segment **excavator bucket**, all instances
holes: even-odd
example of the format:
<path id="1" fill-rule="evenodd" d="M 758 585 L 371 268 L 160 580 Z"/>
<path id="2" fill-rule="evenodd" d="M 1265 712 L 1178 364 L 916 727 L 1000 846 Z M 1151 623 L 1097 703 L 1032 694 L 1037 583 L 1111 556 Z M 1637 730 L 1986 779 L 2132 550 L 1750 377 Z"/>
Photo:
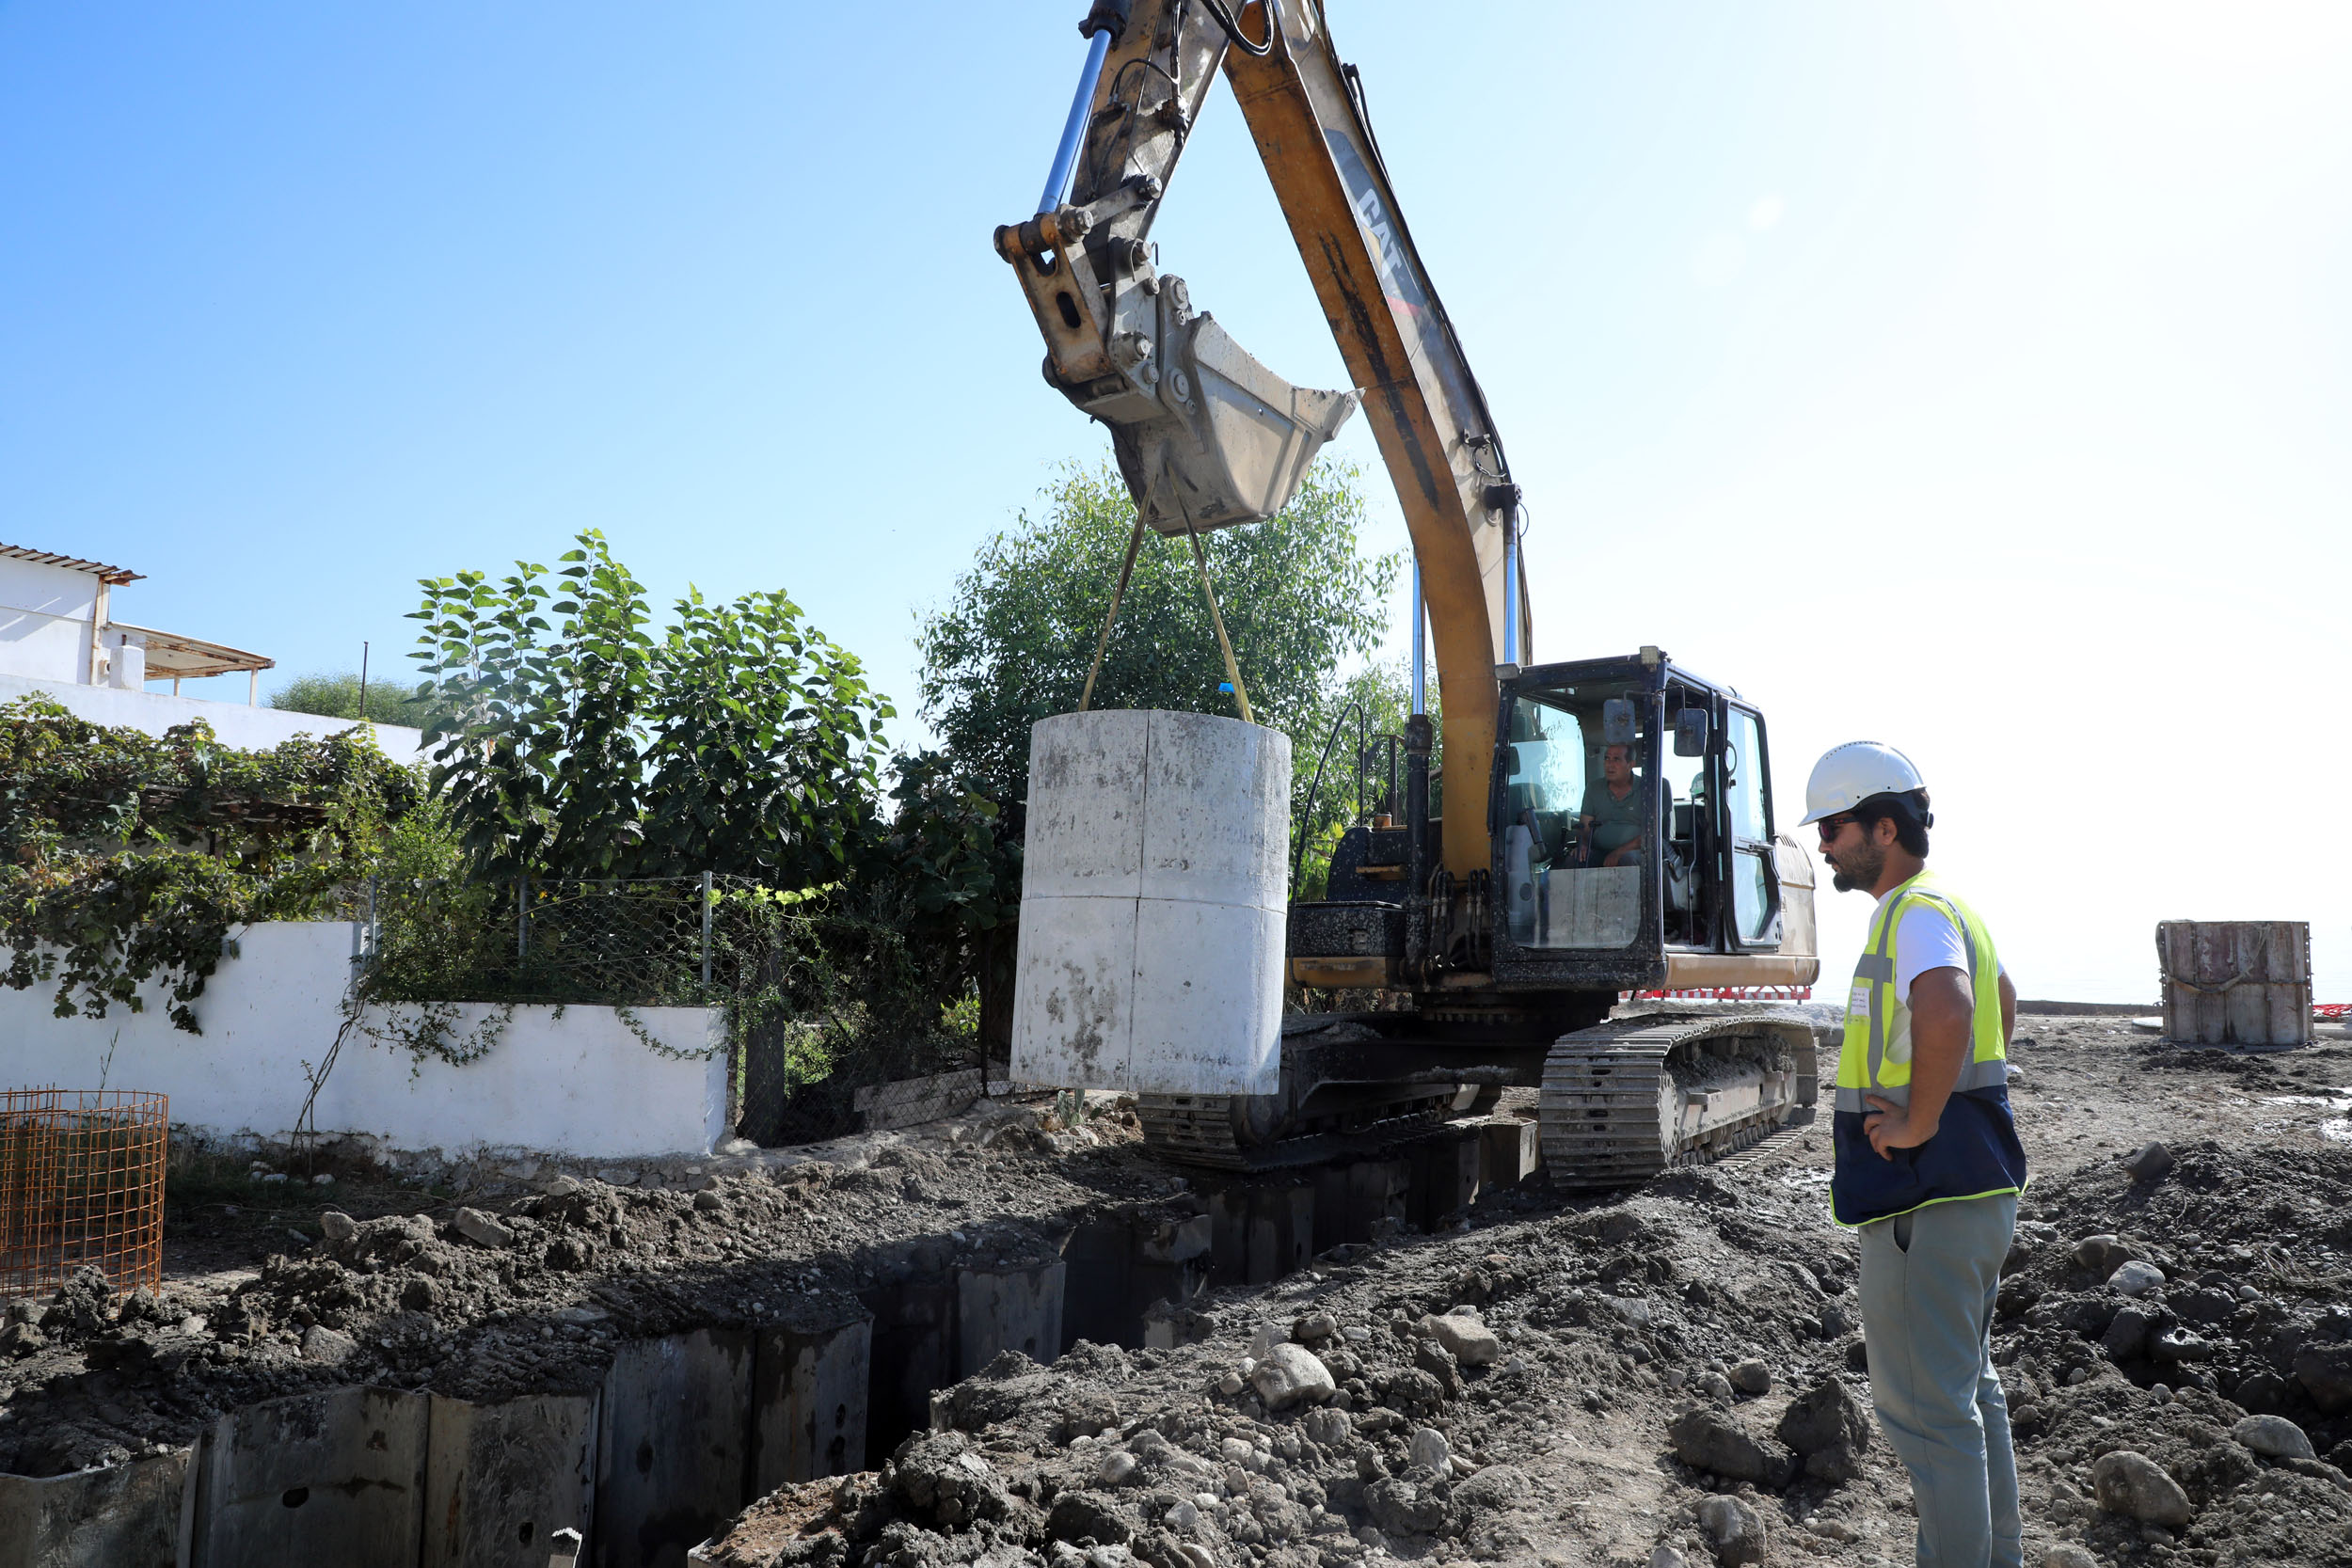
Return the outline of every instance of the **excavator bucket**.
<path id="1" fill-rule="evenodd" d="M 1073 238 L 1088 231 L 1084 212 L 1066 208 L 996 231 L 998 252 L 1013 265 L 1046 341 L 1045 378 L 1082 410 L 1109 427 L 1122 474 L 1148 525 L 1167 536 L 1261 521 L 1287 507 L 1314 458 L 1359 404 L 1357 392 L 1296 388 L 1248 355 L 1206 313 L 1194 313 L 1183 277 L 1151 273 L 1139 239 L 1119 250 L 1125 286 L 1114 293 L 1099 286 L 1096 261 Z"/>
<path id="2" fill-rule="evenodd" d="M 1097 414 L 1110 426 L 1119 466 L 1148 526 L 1167 536 L 1255 522 L 1279 514 L 1290 503 L 1314 457 L 1357 409 L 1358 393 L 1296 388 L 1254 359 L 1206 313 L 1174 324 L 1159 344 L 1156 396 L 1149 415 L 1120 419 L 1107 410 Z"/>

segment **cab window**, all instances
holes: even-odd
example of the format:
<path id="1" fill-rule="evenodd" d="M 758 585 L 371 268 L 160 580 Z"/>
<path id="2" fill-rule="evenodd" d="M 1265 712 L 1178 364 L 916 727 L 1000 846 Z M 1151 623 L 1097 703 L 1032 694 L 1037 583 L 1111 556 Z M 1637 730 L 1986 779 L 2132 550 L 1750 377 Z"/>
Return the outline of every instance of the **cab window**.
<path id="1" fill-rule="evenodd" d="M 1754 713 L 1732 707 L 1727 716 L 1725 744 L 1722 755 L 1727 829 L 1732 842 L 1732 903 L 1739 942 L 1747 946 L 1772 945 L 1779 941 L 1777 886 L 1772 848 L 1772 817 L 1767 762 L 1761 723 Z"/>
<path id="2" fill-rule="evenodd" d="M 1641 929 L 1643 877 L 1658 842 L 1647 701 L 1626 682 L 1522 691 L 1514 703 L 1502 779 L 1503 903 L 1509 935 L 1520 946 L 1545 948 L 1613 948 L 1630 945 Z M 1637 727 L 1631 741 L 1611 746 L 1604 729 L 1604 704 L 1613 698 L 1633 698 Z"/>

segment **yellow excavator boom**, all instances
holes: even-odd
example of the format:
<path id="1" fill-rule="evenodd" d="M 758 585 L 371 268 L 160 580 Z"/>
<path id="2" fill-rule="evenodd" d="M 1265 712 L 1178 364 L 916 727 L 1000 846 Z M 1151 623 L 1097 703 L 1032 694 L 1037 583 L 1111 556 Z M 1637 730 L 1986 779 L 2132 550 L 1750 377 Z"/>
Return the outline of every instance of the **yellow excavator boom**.
<path id="1" fill-rule="evenodd" d="M 1443 868 L 1461 880 L 1490 863 L 1486 817 L 1499 695 L 1497 666 L 1531 661 L 1529 600 L 1516 561 L 1519 497 L 1486 405 L 1391 189 L 1354 71 L 1338 58 L 1321 8 L 1311 0 L 1258 0 L 1235 12 L 1217 0 L 1099 0 L 1080 29 L 1090 38 L 1089 67 L 1038 214 L 997 230 L 998 251 L 1015 266 L 1047 344 L 1046 379 L 1111 429 L 1122 472 L 1148 524 L 1168 533 L 1256 521 L 1286 506 L 1314 455 L 1361 401 L 1407 522 L 1429 622 L 1441 699 L 1443 814 L 1464 830 L 1441 835 Z M 1183 278 L 1158 274 L 1145 237 L 1219 63 L 1232 84 L 1355 388 L 1329 393 L 1292 387 L 1241 350 L 1205 313 L 1195 315 Z"/>

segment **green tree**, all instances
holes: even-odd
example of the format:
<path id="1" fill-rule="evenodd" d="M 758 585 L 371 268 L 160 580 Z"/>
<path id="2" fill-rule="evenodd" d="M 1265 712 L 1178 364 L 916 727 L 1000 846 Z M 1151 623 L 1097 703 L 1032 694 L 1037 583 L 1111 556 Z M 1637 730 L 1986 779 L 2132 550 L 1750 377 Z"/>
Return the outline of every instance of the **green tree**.
<path id="1" fill-rule="evenodd" d="M 883 721 L 893 709 L 866 684 L 858 659 L 823 638 L 782 592 L 757 592 L 717 605 L 693 591 L 675 605 L 673 625 L 657 635 L 643 588 L 594 531 L 582 533 L 550 583 L 547 567 L 527 562 L 496 582 L 480 571 L 424 580 L 419 651 L 433 782 L 476 874 L 491 878 L 645 878 L 718 871 L 795 889 L 838 879 L 870 836 Z"/>
<path id="2" fill-rule="evenodd" d="M 1331 855 L 1343 830 L 1363 817 L 1378 814 L 1386 807 L 1399 825 L 1404 821 L 1406 775 L 1402 740 L 1410 705 L 1409 673 L 1405 661 L 1366 664 L 1331 683 L 1317 719 L 1314 744 L 1294 754 L 1294 849 L 1303 824 L 1303 858 L 1292 891 L 1295 898 L 1313 899 L 1324 895 Z M 1432 816 L 1442 814 L 1440 744 L 1433 748 L 1430 781 Z M 1434 729 L 1439 716 L 1435 680 L 1426 689 Z"/>
<path id="3" fill-rule="evenodd" d="M 327 718 L 416 726 L 422 722 L 422 711 L 412 690 L 378 675 L 366 686 L 363 709 L 360 677 L 354 672 L 309 673 L 295 677 L 268 698 L 273 708 Z"/>
<path id="4" fill-rule="evenodd" d="M 1045 493 L 1043 507 L 987 541 L 945 606 L 926 617 L 918 631 L 922 711 L 945 744 L 925 788 L 994 805 L 986 821 L 986 849 L 973 837 L 954 860 L 971 896 L 944 911 L 977 980 L 979 1038 L 993 1052 L 1009 1046 L 1023 816 L 1030 727 L 1039 720 L 1076 708 L 1135 520 L 1134 503 L 1113 467 L 1071 465 Z M 1202 549 L 1255 716 L 1293 739 L 1295 822 L 1303 820 L 1312 761 L 1352 689 L 1343 668 L 1378 646 L 1403 557 L 1359 553 L 1365 509 L 1356 470 L 1331 462 L 1315 467 L 1287 512 L 1263 523 L 1203 535 Z M 1093 692 L 1092 705 L 1237 713 L 1188 541 L 1144 536 Z M 1326 821 L 1343 797 L 1336 778 L 1317 800 L 1316 819 Z M 1353 809 L 1355 761 L 1342 758 L 1345 802 Z"/>
<path id="5" fill-rule="evenodd" d="M 1076 708 L 1135 519 L 1134 504 L 1115 469 L 1072 465 L 1046 493 L 1044 508 L 987 541 L 946 604 L 919 628 L 922 709 L 961 773 L 999 800 L 1017 800 L 1025 791 L 1030 726 L 1040 719 Z M 1343 667 L 1378 646 L 1403 556 L 1359 553 L 1365 509 L 1357 470 L 1327 461 L 1313 467 L 1288 511 L 1263 523 L 1204 534 L 1200 542 L 1255 718 L 1291 736 L 1299 791 L 1341 701 Z M 1219 690 L 1226 673 L 1188 542 L 1145 535 L 1093 692 L 1092 706 L 1237 713 L 1234 696 Z"/>

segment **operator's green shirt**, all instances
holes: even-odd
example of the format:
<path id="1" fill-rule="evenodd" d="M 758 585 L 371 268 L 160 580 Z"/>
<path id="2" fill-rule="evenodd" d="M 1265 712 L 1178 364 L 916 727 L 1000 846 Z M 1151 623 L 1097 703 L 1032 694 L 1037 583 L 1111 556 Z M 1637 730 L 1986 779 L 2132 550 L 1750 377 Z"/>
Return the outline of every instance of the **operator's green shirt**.
<path id="1" fill-rule="evenodd" d="M 1629 788 L 1622 800 L 1613 795 L 1605 779 L 1588 786 L 1579 816 L 1593 818 L 1592 846 L 1596 860 L 1636 841 L 1644 832 L 1643 809 L 1644 798 L 1643 782 L 1637 774 L 1629 782 Z"/>

